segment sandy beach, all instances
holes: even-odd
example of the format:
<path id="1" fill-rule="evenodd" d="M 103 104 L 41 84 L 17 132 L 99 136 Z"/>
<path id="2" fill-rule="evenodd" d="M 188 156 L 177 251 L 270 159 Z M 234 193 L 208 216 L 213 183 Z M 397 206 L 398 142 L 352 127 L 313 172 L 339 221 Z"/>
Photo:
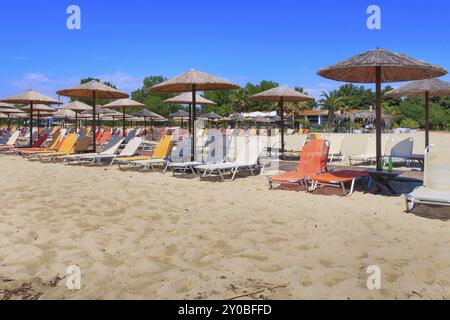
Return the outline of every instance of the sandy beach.
<path id="1" fill-rule="evenodd" d="M 226 299 L 253 292 L 263 291 L 245 298 L 271 299 L 447 299 L 450 293 L 450 222 L 405 213 L 404 197 L 386 197 L 356 193 L 350 198 L 285 191 L 269 191 L 265 177 L 249 177 L 223 183 L 175 178 L 169 174 L 120 171 L 116 168 L 89 168 L 31 162 L 15 157 L 0 156 L 0 174 L 2 185 L 0 216 L 0 298 L 23 299 Z M 77 264 L 82 271 L 81 290 L 69 290 L 66 286 L 66 268 Z M 382 290 L 368 290 L 366 269 L 371 265 L 379 265 L 382 273 Z"/>

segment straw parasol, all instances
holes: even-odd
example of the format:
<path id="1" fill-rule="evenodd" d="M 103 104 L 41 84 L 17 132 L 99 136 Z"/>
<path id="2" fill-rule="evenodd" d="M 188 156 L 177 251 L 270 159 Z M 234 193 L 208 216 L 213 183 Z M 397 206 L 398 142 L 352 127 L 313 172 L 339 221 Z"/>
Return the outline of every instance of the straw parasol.
<path id="1" fill-rule="evenodd" d="M 85 103 L 78 101 L 73 101 L 73 102 L 63 105 L 57 109 L 64 110 L 69 110 L 74 112 L 75 114 L 75 121 L 76 125 L 75 126 L 75 130 L 79 129 L 78 128 L 78 113 L 91 110 L 93 109 L 91 106 Z"/>
<path id="2" fill-rule="evenodd" d="M 162 116 L 148 110 L 149 109 L 144 109 L 140 111 L 133 114 L 132 115 L 132 116 L 142 118 L 144 119 L 144 134 L 147 134 L 147 119 L 150 119 L 150 126 L 152 126 L 152 124 L 153 120 L 160 119 L 164 118 Z"/>
<path id="3" fill-rule="evenodd" d="M 215 121 L 223 119 L 224 118 L 214 112 L 209 112 L 211 113 L 202 114 L 204 115 L 199 116 L 200 118 L 212 121 Z"/>
<path id="4" fill-rule="evenodd" d="M 390 91 L 384 95 L 393 97 L 412 96 L 423 96 L 425 103 L 425 143 L 427 149 L 430 144 L 429 131 L 430 127 L 429 122 L 429 103 L 430 97 L 439 96 L 450 96 L 450 83 L 444 81 L 439 79 L 434 78 L 418 81 L 412 82 L 404 86 L 398 88 L 394 90 Z"/>
<path id="5" fill-rule="evenodd" d="M 187 92 L 188 93 L 185 92 L 175 97 L 168 99 L 164 101 L 165 103 L 174 104 L 185 104 L 189 105 L 189 131 L 192 135 L 192 108 L 193 98 L 191 93 Z M 199 95 L 196 95 L 196 99 L 195 99 L 197 104 L 205 106 L 206 105 L 216 105 L 216 103 L 203 97 Z"/>
<path id="6" fill-rule="evenodd" d="M 377 169 L 382 170 L 380 161 L 382 154 L 382 128 L 381 103 L 382 97 L 381 84 L 389 82 L 398 82 L 412 80 L 419 80 L 437 77 L 447 74 L 447 72 L 444 68 L 421 61 L 415 59 L 405 55 L 391 52 L 381 48 L 377 48 L 348 59 L 331 66 L 319 70 L 318 74 L 323 77 L 339 81 L 361 83 L 376 83 L 376 139 Z"/>
<path id="7" fill-rule="evenodd" d="M 13 114 L 24 113 L 22 114 L 26 113 L 18 109 L 14 106 L 10 104 L 4 103 L 0 103 L 0 113 L 4 114 L 8 120 L 8 130 L 10 130 L 11 126 L 11 115 Z"/>
<path id="8" fill-rule="evenodd" d="M 191 128 L 194 128 L 194 123 L 196 119 L 196 105 L 197 91 L 220 90 L 237 89 L 239 86 L 228 81 L 199 71 L 192 70 L 192 71 L 187 72 L 162 83 L 154 86 L 150 88 L 150 92 L 155 93 L 186 92 L 192 92 L 192 103 L 191 107 L 192 117 Z M 195 132 L 192 132 L 191 159 L 195 160 Z"/>
<path id="9" fill-rule="evenodd" d="M 175 120 L 180 120 L 181 122 L 181 128 L 183 128 L 184 120 L 185 118 L 191 119 L 190 116 L 190 111 L 189 113 L 183 110 L 180 110 L 176 112 L 171 114 L 170 117 Z M 191 128 L 191 123 L 189 123 L 189 128 Z"/>
<path id="10" fill-rule="evenodd" d="M 37 120 L 38 138 L 39 136 L 39 132 L 40 126 L 41 116 L 46 115 L 52 114 L 56 111 L 55 109 L 47 105 L 43 104 L 37 104 L 32 107 L 31 105 L 30 105 L 23 107 L 19 110 L 28 112 L 32 116 L 37 116 Z"/>
<path id="11" fill-rule="evenodd" d="M 284 133 L 285 129 L 284 118 L 284 102 L 295 102 L 310 101 L 314 101 L 314 98 L 313 98 L 288 87 L 277 87 L 272 89 L 271 89 L 249 97 L 250 100 L 259 101 L 270 101 L 279 103 L 279 108 L 281 131 L 281 153 L 284 154 L 285 150 L 285 142 Z"/>
<path id="12" fill-rule="evenodd" d="M 33 131 L 33 125 L 32 116 L 35 103 L 36 104 L 43 104 L 47 105 L 56 104 L 62 104 L 61 102 L 53 99 L 47 96 L 33 90 L 28 90 L 18 95 L 14 96 L 5 99 L 1 99 L 0 102 L 3 102 L 15 104 L 29 104 L 30 108 L 30 116 L 29 120 L 30 132 L 31 134 Z M 29 146 L 31 147 L 33 143 L 32 139 L 30 139 Z"/>
<path id="13" fill-rule="evenodd" d="M 64 96 L 75 98 L 84 99 L 92 99 L 93 101 L 92 117 L 93 123 L 92 137 L 93 139 L 93 148 L 94 154 L 96 151 L 96 119 L 95 115 L 97 115 L 96 108 L 96 99 L 119 99 L 128 98 L 129 95 L 111 87 L 101 83 L 98 81 L 94 80 L 87 83 L 82 84 L 73 88 L 66 89 L 58 91 L 57 94 Z"/>
<path id="14" fill-rule="evenodd" d="M 120 99 L 115 101 L 114 101 L 104 106 L 105 108 L 114 109 L 122 109 L 122 114 L 123 134 L 124 139 L 126 135 L 125 121 L 126 117 L 125 109 L 129 108 L 139 108 L 141 109 L 146 107 L 146 105 L 136 101 L 129 99 Z"/>

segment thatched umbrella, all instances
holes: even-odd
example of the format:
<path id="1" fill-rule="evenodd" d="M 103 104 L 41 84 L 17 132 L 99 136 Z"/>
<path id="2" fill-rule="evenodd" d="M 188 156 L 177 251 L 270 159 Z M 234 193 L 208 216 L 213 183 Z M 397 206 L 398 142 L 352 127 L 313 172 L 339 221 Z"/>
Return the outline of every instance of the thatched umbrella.
<path id="1" fill-rule="evenodd" d="M 18 109 L 14 106 L 10 104 L 4 103 L 0 103 L 0 113 L 4 114 L 8 120 L 8 130 L 10 130 L 11 126 L 11 115 L 13 114 L 22 113 L 26 113 Z"/>
<path id="2" fill-rule="evenodd" d="M 204 119 L 213 121 L 218 120 L 224 119 L 223 118 L 223 117 L 214 112 L 209 112 L 211 113 L 207 113 L 199 116 L 199 117 Z"/>
<path id="3" fill-rule="evenodd" d="M 154 121 L 152 120 L 164 118 L 162 116 L 148 110 L 148 109 L 144 109 L 140 111 L 133 114 L 132 115 L 132 116 L 142 118 L 144 119 L 144 134 L 147 134 L 147 119 L 150 119 L 150 126 L 152 126 L 153 122 Z"/>
<path id="4" fill-rule="evenodd" d="M 190 113 L 187 112 L 183 110 L 180 110 L 176 112 L 171 114 L 170 117 L 175 120 L 180 120 L 181 122 L 181 128 L 183 128 L 184 120 L 185 119 L 187 118 L 190 119 Z M 189 127 L 191 127 L 191 123 L 189 123 Z"/>
<path id="5" fill-rule="evenodd" d="M 120 121 L 120 119 L 124 120 L 123 119 L 124 114 L 116 110 L 110 110 L 110 112 L 103 113 L 103 117 L 102 120 L 108 121 L 112 121 L 113 123 L 113 130 L 115 127 L 115 122 L 118 118 Z M 134 117 L 130 116 L 132 115 L 125 114 L 125 119 L 128 120 Z"/>
<path id="6" fill-rule="evenodd" d="M 284 102 L 293 102 L 314 101 L 314 98 L 313 98 L 295 90 L 287 87 L 278 87 L 260 93 L 249 97 L 250 100 L 259 101 L 270 101 L 279 103 L 279 111 L 281 131 L 281 153 L 284 154 L 285 150 L 285 140 L 284 133 L 285 129 L 284 116 Z"/>
<path id="7" fill-rule="evenodd" d="M 76 112 L 68 109 L 62 109 L 58 108 L 56 112 L 52 115 L 52 118 L 55 119 L 64 120 L 64 122 L 67 126 L 68 119 L 76 119 L 76 121 L 78 121 L 77 114 Z"/>
<path id="8" fill-rule="evenodd" d="M 69 110 L 74 112 L 75 114 L 75 124 L 76 122 L 75 130 L 79 129 L 78 128 L 78 113 L 86 111 L 91 111 L 93 108 L 89 105 L 85 103 L 78 101 L 73 101 L 73 102 L 63 105 L 57 109 L 64 110 Z"/>
<path id="9" fill-rule="evenodd" d="M 35 103 L 36 104 L 43 104 L 47 105 L 58 104 L 62 104 L 62 103 L 38 92 L 32 90 L 28 90 L 18 95 L 14 96 L 5 99 L 1 99 L 0 102 L 3 102 L 15 104 L 29 104 L 30 108 L 30 119 L 29 117 L 30 134 L 32 134 L 33 129 L 33 125 L 32 116 Z M 33 143 L 32 139 L 30 139 L 29 146 L 31 147 Z"/>
<path id="10" fill-rule="evenodd" d="M 33 106 L 29 105 L 22 108 L 20 110 L 31 113 L 30 114 L 30 116 L 37 116 L 37 121 L 38 137 L 39 139 L 39 133 L 41 117 L 43 115 L 47 115 L 55 112 L 56 110 L 53 108 L 47 105 L 43 104 L 36 104 Z"/>
<path id="11" fill-rule="evenodd" d="M 444 68 L 411 58 L 405 55 L 391 52 L 384 49 L 375 49 L 345 60 L 334 65 L 319 70 L 318 74 L 326 78 L 339 81 L 361 83 L 376 83 L 376 139 L 377 169 L 381 171 L 380 161 L 382 154 L 382 129 L 381 102 L 382 98 L 381 83 L 396 82 L 415 80 L 419 80 L 437 77 L 447 74 L 447 72 Z"/>
<path id="12" fill-rule="evenodd" d="M 166 100 L 163 102 L 170 104 L 185 104 L 189 105 L 189 131 L 192 135 L 192 109 L 191 107 L 193 102 L 192 95 L 191 93 L 187 92 L 186 94 L 186 92 Z M 196 99 L 195 99 L 197 104 L 205 106 L 206 105 L 216 105 L 216 103 L 203 97 L 199 95 L 196 95 Z"/>
<path id="13" fill-rule="evenodd" d="M 58 91 L 57 94 L 73 98 L 84 99 L 92 99 L 93 101 L 92 117 L 93 123 L 93 131 L 92 135 L 93 141 L 93 148 L 94 154 L 96 151 L 96 119 L 95 115 L 97 115 L 96 108 L 96 99 L 117 99 L 128 98 L 129 95 L 111 87 L 101 83 L 98 81 L 94 80 L 87 83 L 82 84 L 76 87 L 62 90 Z"/>
<path id="14" fill-rule="evenodd" d="M 193 128 L 196 117 L 197 91 L 220 90 L 235 89 L 239 88 L 239 86 L 223 79 L 197 71 L 190 71 L 150 88 L 150 92 L 156 93 L 185 92 L 192 92 L 192 103 L 191 107 L 192 113 L 192 119 L 191 128 Z M 193 161 L 195 157 L 195 129 L 193 129 L 192 135 L 191 158 Z"/>
<path id="15" fill-rule="evenodd" d="M 390 91 L 384 95 L 393 97 L 412 96 L 423 96 L 425 101 L 425 143 L 427 149 L 430 144 L 429 131 L 430 127 L 429 122 L 429 103 L 430 97 L 439 96 L 450 96 L 450 83 L 444 81 L 439 79 L 434 78 L 418 81 L 412 82 L 404 86 L 398 88 L 394 90 Z"/>
<path id="16" fill-rule="evenodd" d="M 125 110 L 128 108 L 139 108 L 141 109 L 146 107 L 146 105 L 136 101 L 129 99 L 120 99 L 115 101 L 114 101 L 104 106 L 105 108 L 112 109 L 120 109 L 122 110 L 122 114 L 123 134 L 124 139 L 126 135 L 126 131 L 125 124 L 126 114 Z"/>

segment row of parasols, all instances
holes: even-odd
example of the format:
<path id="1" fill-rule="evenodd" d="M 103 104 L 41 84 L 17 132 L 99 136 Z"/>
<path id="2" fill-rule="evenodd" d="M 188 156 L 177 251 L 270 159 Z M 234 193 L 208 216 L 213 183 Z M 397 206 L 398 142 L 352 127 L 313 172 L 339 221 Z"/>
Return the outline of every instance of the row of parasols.
<path id="1" fill-rule="evenodd" d="M 429 97 L 434 96 L 450 95 L 450 84 L 436 78 L 446 75 L 447 71 L 442 67 L 383 49 L 378 48 L 347 59 L 318 71 L 319 76 L 338 81 L 356 83 L 374 83 L 376 87 L 376 149 L 378 169 L 381 169 L 380 161 L 382 154 L 382 112 L 381 108 L 382 96 L 382 83 L 416 81 L 387 94 L 391 96 L 423 95 L 425 99 L 425 115 L 426 146 L 429 146 Z M 190 71 L 150 88 L 150 93 L 191 93 L 191 99 L 187 99 L 186 104 L 189 104 L 189 124 L 190 132 L 193 133 L 194 123 L 197 119 L 196 105 L 200 102 L 196 92 L 237 89 L 239 86 L 228 81 L 199 71 Z M 122 109 L 125 118 L 125 108 L 146 107 L 141 104 L 128 99 L 128 94 L 118 91 L 95 80 L 76 87 L 57 91 L 58 95 L 79 99 L 92 99 L 93 143 L 95 153 L 96 149 L 95 139 L 96 119 L 96 99 L 119 99 L 103 107 L 107 108 Z M 284 103 L 315 100 L 313 98 L 289 88 L 285 87 L 277 87 L 250 97 L 250 100 L 278 102 L 280 119 L 282 153 L 284 153 Z M 23 94 L 0 100 L 0 102 L 29 105 L 30 111 L 30 121 L 33 114 L 33 105 L 38 104 L 61 104 L 60 102 L 33 91 L 28 91 Z M 195 134 L 192 134 L 192 160 L 195 156 Z M 32 130 L 32 120 L 30 126 Z"/>

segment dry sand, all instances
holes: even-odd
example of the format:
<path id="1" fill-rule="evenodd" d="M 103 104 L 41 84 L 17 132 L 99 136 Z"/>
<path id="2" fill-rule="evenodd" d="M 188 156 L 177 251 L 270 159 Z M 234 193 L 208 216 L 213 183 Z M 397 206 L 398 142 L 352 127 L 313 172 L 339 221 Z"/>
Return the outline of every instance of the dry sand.
<path id="1" fill-rule="evenodd" d="M 283 286 L 273 290 L 266 290 L 250 297 L 276 299 L 439 299 L 450 297 L 450 222 L 406 214 L 403 197 L 386 197 L 356 193 L 350 198 L 316 195 L 287 191 L 268 191 L 265 177 L 248 177 L 222 183 L 177 178 L 159 173 L 122 172 L 115 168 L 68 167 L 61 164 L 41 164 L 17 158 L 0 156 L 0 176 L 2 185 L 0 215 L 0 298 L 83 299 L 223 299 L 269 287 Z M 82 272 L 81 290 L 69 291 L 65 285 L 66 267 L 79 264 Z M 379 265 L 382 272 L 382 290 L 368 290 L 366 268 L 371 265 Z"/>

